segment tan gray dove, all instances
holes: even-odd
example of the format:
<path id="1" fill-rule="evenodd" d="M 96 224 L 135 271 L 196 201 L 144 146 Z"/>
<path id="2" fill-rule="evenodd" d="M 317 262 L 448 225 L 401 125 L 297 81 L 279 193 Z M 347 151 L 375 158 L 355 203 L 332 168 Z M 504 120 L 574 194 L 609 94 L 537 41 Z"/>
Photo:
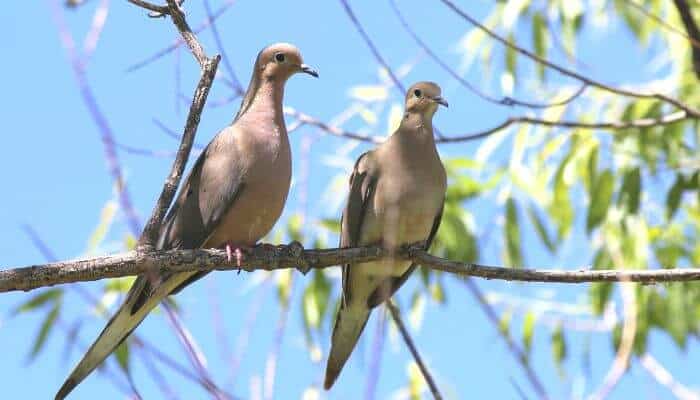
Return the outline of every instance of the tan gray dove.
<path id="1" fill-rule="evenodd" d="M 158 243 L 158 249 L 184 249 L 226 247 L 230 260 L 232 250 L 236 250 L 240 258 L 240 250 L 254 245 L 269 232 L 281 214 L 289 191 L 291 175 L 291 155 L 283 113 L 283 95 L 286 80 L 299 71 L 317 77 L 318 73 L 304 63 L 298 49 L 290 44 L 278 43 L 265 48 L 257 56 L 249 86 L 233 123 L 216 135 L 196 161 L 163 225 Z M 166 296 L 177 293 L 187 285 L 204 276 L 206 272 L 162 274 L 156 278 L 139 276 L 128 293 L 125 302 L 111 319 L 56 395 L 56 399 L 63 399 L 117 347 Z"/>
<path id="2" fill-rule="evenodd" d="M 446 189 L 446 174 L 434 142 L 432 119 L 439 105 L 449 105 L 442 97 L 439 86 L 431 82 L 420 82 L 413 85 L 406 94 L 404 115 L 398 128 L 383 144 L 359 157 L 350 178 L 348 199 L 341 223 L 340 247 L 352 247 L 370 245 L 380 245 L 388 249 L 397 249 L 402 245 L 422 243 L 429 247 L 440 224 Z M 390 298 L 407 279 L 417 266 L 409 261 L 390 259 L 381 261 L 343 266 L 341 303 L 333 330 L 331 348 L 327 364 L 324 386 L 327 390 L 332 386 L 357 343 L 373 308 Z"/>

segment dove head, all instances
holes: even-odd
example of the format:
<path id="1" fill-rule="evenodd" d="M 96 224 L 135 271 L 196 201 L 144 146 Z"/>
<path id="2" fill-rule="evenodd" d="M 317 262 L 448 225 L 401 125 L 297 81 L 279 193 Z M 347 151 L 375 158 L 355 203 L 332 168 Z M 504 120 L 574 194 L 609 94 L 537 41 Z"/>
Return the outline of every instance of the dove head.
<path id="1" fill-rule="evenodd" d="M 318 78 L 318 72 L 311 67 L 303 63 L 303 59 L 298 48 L 293 45 L 286 43 L 276 43 L 265 48 L 260 52 L 256 61 L 256 69 L 265 80 L 280 80 L 285 81 L 294 74 L 299 72 L 308 74 Z"/>
<path id="2" fill-rule="evenodd" d="M 415 113 L 420 114 L 426 117 L 432 117 L 439 105 L 448 106 L 447 101 L 441 97 L 441 89 L 436 83 L 430 82 L 418 82 L 410 87 L 406 94 L 405 107 L 407 113 Z"/>

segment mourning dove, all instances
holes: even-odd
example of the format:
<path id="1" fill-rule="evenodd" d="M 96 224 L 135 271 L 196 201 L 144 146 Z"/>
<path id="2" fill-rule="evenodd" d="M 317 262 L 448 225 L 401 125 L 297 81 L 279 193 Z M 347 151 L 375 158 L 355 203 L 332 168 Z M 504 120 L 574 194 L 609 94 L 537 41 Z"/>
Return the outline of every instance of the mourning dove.
<path id="1" fill-rule="evenodd" d="M 394 251 L 403 245 L 422 243 L 429 247 L 440 224 L 446 189 L 446 174 L 436 148 L 433 135 L 432 118 L 439 105 L 449 105 L 442 97 L 439 86 L 431 82 L 418 82 L 410 88 L 405 97 L 405 113 L 398 128 L 384 143 L 359 157 L 350 178 L 348 199 L 341 223 L 340 247 L 379 245 Z M 333 330 L 331 348 L 327 364 L 324 388 L 330 389 L 353 350 L 370 315 L 372 309 L 391 297 L 407 279 L 416 266 L 412 261 L 390 259 L 380 261 L 342 266 L 342 299 Z"/>
<path id="2" fill-rule="evenodd" d="M 283 114 L 283 97 L 285 81 L 295 73 L 302 72 L 317 77 L 318 73 L 312 68 L 303 63 L 299 50 L 291 44 L 279 43 L 265 48 L 258 54 L 248 89 L 233 123 L 216 135 L 196 161 L 162 227 L 157 247 L 161 249 L 184 249 L 226 247 L 230 259 L 232 250 L 240 250 L 253 245 L 271 230 L 282 212 L 289 191 L 291 175 L 291 155 Z M 63 399 L 117 347 L 166 296 L 176 293 L 189 284 L 203 276 L 207 272 L 188 272 L 162 275 L 155 277 L 138 276 L 124 302 L 57 393 L 56 399 Z"/>

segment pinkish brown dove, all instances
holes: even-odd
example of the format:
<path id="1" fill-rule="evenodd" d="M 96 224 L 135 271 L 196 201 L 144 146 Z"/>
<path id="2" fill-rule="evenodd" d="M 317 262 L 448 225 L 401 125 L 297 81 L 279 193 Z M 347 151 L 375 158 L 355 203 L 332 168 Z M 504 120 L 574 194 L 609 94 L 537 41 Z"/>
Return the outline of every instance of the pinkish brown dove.
<path id="1" fill-rule="evenodd" d="M 285 83 L 292 75 L 301 72 L 317 77 L 317 72 L 305 64 L 298 49 L 291 44 L 279 43 L 267 47 L 258 54 L 248 88 L 234 122 L 216 135 L 199 157 L 192 168 L 163 224 L 157 247 L 163 250 L 225 247 L 230 257 L 234 250 L 239 258 L 242 250 L 254 245 L 271 230 L 281 214 L 289 191 L 291 175 L 291 155 L 283 113 L 283 98 Z M 205 275 L 207 272 L 188 272 L 161 275 L 156 277 L 138 276 L 124 302 L 57 393 L 56 399 L 63 399 L 117 347 L 165 297 L 177 293 L 186 286 Z"/>
<path id="2" fill-rule="evenodd" d="M 382 144 L 359 157 L 350 178 L 348 199 L 341 223 L 340 247 L 379 245 L 394 251 L 404 245 L 422 243 L 429 247 L 440 224 L 446 189 L 446 174 L 436 148 L 433 134 L 432 119 L 439 105 L 448 106 L 447 102 L 442 98 L 439 86 L 431 82 L 420 82 L 413 85 L 406 94 L 404 115 L 397 130 Z M 353 350 L 373 309 L 390 298 L 407 279 L 416 267 L 412 262 L 399 259 L 387 259 L 381 261 L 347 265 L 343 266 L 342 281 L 342 299 L 332 334 L 330 354 L 328 358 L 324 386 L 327 390 L 333 385 Z"/>

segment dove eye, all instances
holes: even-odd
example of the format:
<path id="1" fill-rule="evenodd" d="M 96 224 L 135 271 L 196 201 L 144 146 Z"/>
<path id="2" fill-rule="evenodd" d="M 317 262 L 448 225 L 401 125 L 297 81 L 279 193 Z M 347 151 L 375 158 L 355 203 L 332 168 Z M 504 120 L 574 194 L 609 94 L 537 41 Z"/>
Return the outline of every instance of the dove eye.
<path id="1" fill-rule="evenodd" d="M 418 98 L 420 98 L 422 95 L 422 93 L 420 89 L 415 89 L 414 91 L 414 95 Z"/>
<path id="2" fill-rule="evenodd" d="M 282 53 L 276 53 L 274 57 L 276 62 L 281 63 L 285 61 L 285 55 Z"/>

